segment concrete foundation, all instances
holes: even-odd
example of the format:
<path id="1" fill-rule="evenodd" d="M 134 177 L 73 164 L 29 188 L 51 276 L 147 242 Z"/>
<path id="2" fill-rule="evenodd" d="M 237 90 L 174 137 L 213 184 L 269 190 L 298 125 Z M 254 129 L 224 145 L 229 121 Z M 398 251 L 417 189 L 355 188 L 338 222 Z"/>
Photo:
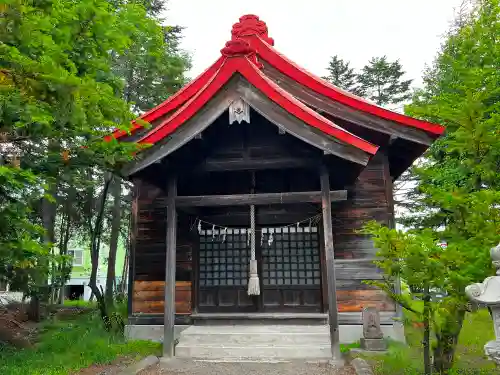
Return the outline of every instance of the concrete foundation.
<path id="1" fill-rule="evenodd" d="M 129 340 L 144 340 L 158 342 L 163 342 L 163 325 L 125 325 L 125 337 Z M 176 325 L 174 328 L 175 339 L 179 339 L 180 335 L 182 331 L 189 327 L 189 325 Z"/>
<path id="2" fill-rule="evenodd" d="M 130 340 L 148 340 L 158 342 L 162 342 L 163 338 L 163 325 L 125 325 L 125 335 Z M 357 342 L 363 335 L 363 325 L 340 325 L 340 342 L 346 344 Z M 404 335 L 404 330 L 401 323 L 396 323 L 392 325 L 382 325 L 381 328 L 385 338 L 389 338 L 396 341 L 405 342 Z M 190 326 L 188 325 L 175 325 L 175 336 L 177 340 L 180 336 L 180 333 Z M 328 327 L 325 326 L 326 333 L 328 334 Z M 204 328 L 208 328 L 211 326 L 204 326 Z"/>

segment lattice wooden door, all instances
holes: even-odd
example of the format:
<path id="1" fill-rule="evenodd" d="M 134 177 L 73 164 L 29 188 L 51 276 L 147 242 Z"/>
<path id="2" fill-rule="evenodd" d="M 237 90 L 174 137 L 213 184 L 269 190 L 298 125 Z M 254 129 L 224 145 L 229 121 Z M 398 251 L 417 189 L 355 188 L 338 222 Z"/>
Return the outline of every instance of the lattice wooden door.
<path id="1" fill-rule="evenodd" d="M 202 230 L 200 234 L 199 253 L 199 267 L 198 278 L 199 282 L 198 303 L 198 311 L 203 312 L 234 312 L 255 311 L 257 307 L 256 299 L 247 296 L 248 270 L 250 251 L 248 240 L 248 229 L 243 228 L 239 229 L 228 229 Z"/>
<path id="2" fill-rule="evenodd" d="M 319 235 L 317 227 L 288 227 L 286 228 L 263 228 L 261 245 L 262 258 L 261 263 L 263 288 L 262 292 L 263 308 L 267 311 L 321 311 L 322 304 Z M 272 242 L 270 240 L 272 234 Z"/>

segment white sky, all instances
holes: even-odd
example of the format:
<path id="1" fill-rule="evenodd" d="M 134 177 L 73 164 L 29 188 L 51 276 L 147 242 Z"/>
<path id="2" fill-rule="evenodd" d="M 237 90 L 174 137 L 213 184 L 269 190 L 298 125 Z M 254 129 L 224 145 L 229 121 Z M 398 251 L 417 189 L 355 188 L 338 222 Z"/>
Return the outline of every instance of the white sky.
<path id="1" fill-rule="evenodd" d="M 454 11 L 463 0 L 279 0 L 168 0 L 167 24 L 185 26 L 182 48 L 191 53 L 193 66 L 188 76 L 195 77 L 220 57 L 220 50 L 229 39 L 232 25 L 244 14 L 256 14 L 268 25 L 270 37 L 274 38 L 276 49 L 306 69 L 319 76 L 325 75 L 325 69 L 331 56 L 336 54 L 348 61 L 356 68 L 361 68 L 371 57 L 386 55 L 392 60 L 399 58 L 409 78 L 413 78 L 418 85 L 425 64 L 431 63 L 439 47 L 442 35 L 447 31 L 449 24 L 453 19 Z"/>

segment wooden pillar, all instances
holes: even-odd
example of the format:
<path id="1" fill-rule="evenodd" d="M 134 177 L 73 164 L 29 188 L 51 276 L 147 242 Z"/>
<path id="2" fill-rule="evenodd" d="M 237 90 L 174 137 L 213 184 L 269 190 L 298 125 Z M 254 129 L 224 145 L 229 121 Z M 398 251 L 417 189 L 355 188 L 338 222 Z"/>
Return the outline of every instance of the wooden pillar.
<path id="1" fill-rule="evenodd" d="M 390 161 L 388 155 L 389 149 L 383 150 L 384 174 L 384 181 L 386 189 L 386 195 L 388 210 L 388 215 L 387 222 L 389 229 L 396 229 L 395 218 L 394 195 L 393 180 L 390 171 Z M 394 279 L 394 290 L 396 295 L 401 295 L 401 281 L 399 276 Z M 397 321 L 402 322 L 403 316 L 403 309 L 400 304 L 396 303 L 396 315 Z"/>
<path id="2" fill-rule="evenodd" d="M 177 194 L 177 184 L 175 176 L 169 177 L 167 192 L 168 190 L 167 203 L 167 220 L 166 243 L 165 287 L 164 312 L 164 329 L 163 356 L 166 358 L 172 358 L 174 355 L 174 347 L 175 337 L 174 333 L 175 315 L 175 295 L 176 251 L 177 220 L 176 207 L 175 203 Z"/>
<path id="3" fill-rule="evenodd" d="M 322 166 L 320 172 L 320 179 L 322 195 L 322 205 L 324 249 L 327 280 L 329 319 L 332 359 L 335 361 L 342 361 L 340 350 L 338 313 L 336 290 L 335 262 L 334 255 L 332 224 L 332 216 L 330 192 L 329 173 L 326 166 Z"/>
<path id="4" fill-rule="evenodd" d="M 135 266 L 135 252 L 138 233 L 139 197 L 140 199 L 141 185 L 141 181 L 135 177 L 132 181 L 133 185 L 133 194 L 131 210 L 129 235 L 128 252 L 128 315 L 130 318 L 133 314 L 133 298 L 134 288 Z"/>

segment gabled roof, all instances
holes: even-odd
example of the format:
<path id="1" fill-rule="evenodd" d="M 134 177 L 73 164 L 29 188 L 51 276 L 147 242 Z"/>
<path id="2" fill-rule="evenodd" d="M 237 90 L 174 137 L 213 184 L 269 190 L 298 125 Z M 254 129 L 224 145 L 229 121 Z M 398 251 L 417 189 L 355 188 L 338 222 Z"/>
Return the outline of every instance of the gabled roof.
<path id="1" fill-rule="evenodd" d="M 380 120 L 389 127 L 400 126 L 403 134 L 413 131 L 419 136 L 407 139 L 424 139 L 423 144 L 428 139 L 432 140 L 444 132 L 444 126 L 420 120 L 387 110 L 330 84 L 301 68 L 281 54 L 273 47 L 274 41 L 269 37 L 266 24 L 254 15 L 245 15 L 232 27 L 232 38 L 221 51 L 222 56 L 211 66 L 177 93 L 158 106 L 138 118 L 149 123 L 156 123 L 149 130 L 142 130 L 136 142 L 154 144 L 163 140 L 196 115 L 218 91 L 222 89 L 234 75 L 240 75 L 270 100 L 304 123 L 328 136 L 371 155 L 375 154 L 378 147 L 346 130 L 310 107 L 316 107 L 302 95 L 290 93 L 280 84 L 280 80 L 268 73 L 272 69 L 284 76 L 288 82 L 296 83 L 304 89 L 316 94 L 320 97 L 319 102 L 325 99 L 368 119 Z M 117 129 L 108 139 L 115 138 L 119 139 L 131 134 Z M 133 134 L 143 128 L 139 121 L 134 121 L 130 132 Z M 323 108 L 315 108 L 323 112 Z"/>

